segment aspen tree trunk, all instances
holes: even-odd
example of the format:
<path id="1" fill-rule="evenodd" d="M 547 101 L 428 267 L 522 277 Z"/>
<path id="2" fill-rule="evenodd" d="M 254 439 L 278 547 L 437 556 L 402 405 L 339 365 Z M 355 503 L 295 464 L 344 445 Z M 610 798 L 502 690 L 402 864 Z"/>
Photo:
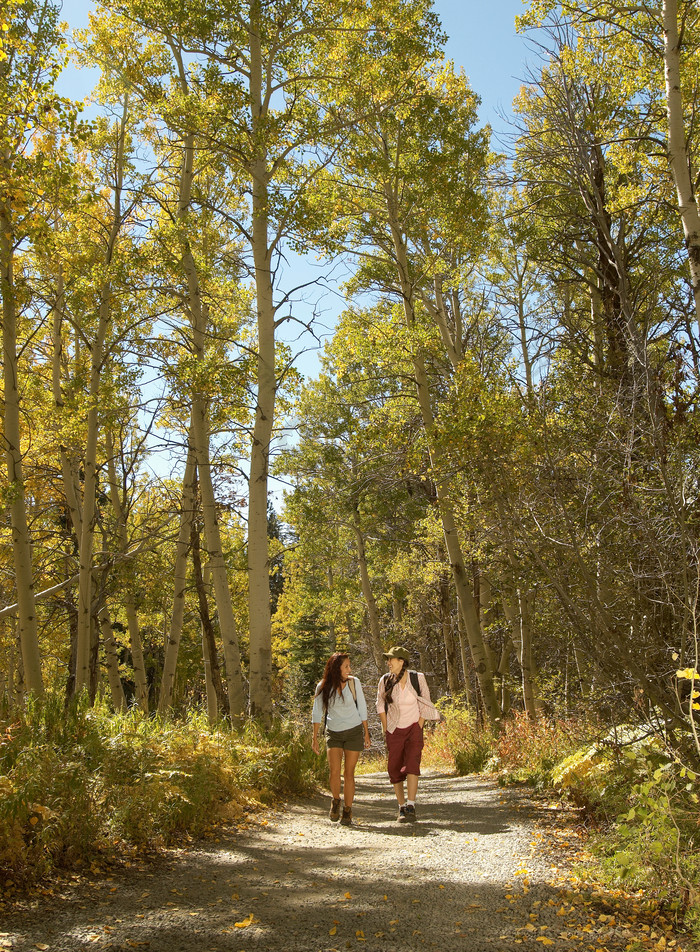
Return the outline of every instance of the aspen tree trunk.
<path id="1" fill-rule="evenodd" d="M 53 352 L 52 359 L 52 389 L 55 408 L 62 414 L 64 407 L 61 382 L 62 376 L 63 346 L 63 319 L 65 308 L 65 291 L 62 265 L 59 263 L 57 275 L 56 300 L 53 310 L 52 335 Z M 79 494 L 79 476 L 76 467 L 68 457 L 67 448 L 61 443 L 59 447 L 62 478 L 66 502 L 76 541 L 79 543 L 82 533 L 82 515 Z"/>
<path id="2" fill-rule="evenodd" d="M 392 615 L 395 626 L 397 630 L 402 626 L 404 616 L 402 599 L 400 590 L 397 585 L 393 585 L 392 590 Z"/>
<path id="3" fill-rule="evenodd" d="M 229 701 L 231 718 L 241 718 L 245 712 L 245 700 L 237 628 L 234 615 L 221 541 L 218 516 L 211 475 L 209 440 L 208 409 L 205 400 L 200 395 L 193 397 L 194 442 L 209 565 L 211 571 L 220 629 L 227 663 L 227 680 L 229 687 Z"/>
<path id="4" fill-rule="evenodd" d="M 80 558 L 76 671 L 75 687 L 77 692 L 90 685 L 92 608 L 92 568 L 94 541 L 94 527 L 96 511 L 97 466 L 97 454 L 100 423 L 99 398 L 105 342 L 111 317 L 111 285 L 110 272 L 122 223 L 122 210 L 121 206 L 125 159 L 125 137 L 128 113 L 128 102 L 124 103 L 115 158 L 115 181 L 113 215 L 102 265 L 106 280 L 101 287 L 97 331 L 91 346 L 86 448 L 84 462 L 84 481 L 79 560 Z"/>
<path id="5" fill-rule="evenodd" d="M 180 520 L 175 556 L 173 601 L 165 652 L 158 707 L 158 712 L 163 713 L 171 708 L 175 682 L 178 655 L 184 616 L 186 585 L 187 556 L 189 548 L 194 507 L 195 455 L 192 440 L 192 426 L 190 426 L 187 457 L 182 487 Z"/>
<path id="6" fill-rule="evenodd" d="M 2 295 L 2 331 L 4 394 L 4 408 L 3 431 L 7 478 L 10 489 L 10 516 L 20 645 L 27 690 L 39 696 L 43 695 L 43 685 L 36 613 L 31 546 L 27 514 L 21 445 L 20 414 L 19 363 L 17 348 L 17 314 L 13 272 L 14 264 L 11 213 L 4 201 L 0 206 L 0 291 Z M 4 156 L 3 167 L 8 168 L 9 161 Z"/>
<path id="7" fill-rule="evenodd" d="M 250 166 L 252 199 L 252 248 L 255 271 L 258 337 L 257 378 L 257 396 L 251 452 L 249 486 L 248 545 L 250 653 L 250 714 L 268 724 L 272 715 L 271 689 L 272 685 L 271 620 L 267 517 L 269 458 L 273 428 L 277 385 L 275 366 L 275 319 L 269 238 L 268 189 L 270 178 L 264 140 L 264 124 L 268 110 L 267 97 L 263 97 L 263 67 L 260 28 L 260 1 L 252 0 L 250 7 L 250 75 L 249 90 L 251 106 L 252 136 L 257 152 Z"/>
<path id="8" fill-rule="evenodd" d="M 370 644 L 375 663 L 379 672 L 383 672 L 385 665 L 379 617 L 367 565 L 364 537 L 361 529 L 359 513 L 354 505 L 353 510 L 353 527 L 355 535 L 361 586 L 367 610 L 370 635 Z"/>
<path id="9" fill-rule="evenodd" d="M 203 662 L 204 666 L 208 721 L 210 726 L 214 726 L 218 718 L 218 703 L 217 694 L 212 676 L 211 661 L 212 660 L 210 642 L 205 629 L 204 623 L 201 624 L 202 638 Z"/>
<path id="10" fill-rule="evenodd" d="M 680 68 L 680 42 L 678 20 L 677 0 L 663 0 L 664 61 L 668 131 L 668 158 L 677 194 L 678 206 L 683 226 L 688 257 L 695 305 L 696 319 L 700 329 L 700 218 L 691 173 L 684 119 L 684 109 Z"/>
<path id="11" fill-rule="evenodd" d="M 456 646 L 452 628 L 452 620 L 450 606 L 450 594 L 449 577 L 442 575 L 439 582 L 440 594 L 440 607 L 443 641 L 444 645 L 448 683 L 450 694 L 454 699 L 460 692 L 460 687 L 458 671 Z"/>
<path id="12" fill-rule="evenodd" d="M 197 593 L 202 634 L 207 688 L 208 708 L 211 716 L 211 704 L 210 691 L 214 696 L 214 719 L 217 715 L 219 707 L 228 714 L 228 702 L 224 691 L 217 659 L 217 651 L 214 630 L 209 611 L 206 586 L 202 568 L 199 537 L 200 529 L 198 518 L 194 518 L 191 523 L 191 547 L 195 584 Z"/>
<path id="13" fill-rule="evenodd" d="M 109 614 L 105 607 L 99 616 L 105 655 L 106 664 L 112 702 L 115 711 L 122 712 L 126 711 L 127 705 L 119 672 L 119 663 L 116 643 Z"/>
<path id="14" fill-rule="evenodd" d="M 505 616 L 511 626 L 517 657 L 521 672 L 523 699 L 524 707 L 530 719 L 534 721 L 537 717 L 536 699 L 534 686 L 536 674 L 532 655 L 532 642 L 527 598 L 520 591 L 516 593 L 504 594 L 502 601 Z"/>
<path id="15" fill-rule="evenodd" d="M 459 647 L 461 661 L 464 681 L 464 692 L 467 709 L 473 705 L 471 680 L 469 669 L 469 661 L 467 651 L 467 644 L 466 633 L 464 629 L 464 624 L 463 617 L 460 610 L 457 611 L 457 627 Z"/>
<path id="16" fill-rule="evenodd" d="M 417 350 L 412 355 L 416 390 L 427 441 L 431 467 L 433 471 L 445 542 L 472 657 L 487 715 L 492 725 L 497 726 L 500 719 L 500 710 L 495 691 L 491 666 L 482 635 L 478 613 L 467 575 L 464 559 L 453 510 L 449 496 L 449 482 L 433 439 L 434 421 L 428 379 L 423 359 Z M 387 203 L 406 321 L 409 328 L 415 326 L 414 293 L 409 278 L 410 271 L 404 242 L 398 220 L 393 210 L 393 197 L 387 192 Z"/>
<path id="17" fill-rule="evenodd" d="M 125 583 L 123 594 L 123 601 L 129 634 L 130 646 L 135 683 L 137 704 L 144 713 L 148 713 L 148 699 L 149 691 L 144 660 L 142 642 L 134 593 L 135 575 L 130 559 L 125 565 L 123 578 Z M 107 461 L 110 496 L 115 517 L 119 546 L 123 555 L 128 554 L 129 546 L 125 509 L 121 498 L 117 481 L 112 433 L 109 429 L 106 434 Z"/>
<path id="18" fill-rule="evenodd" d="M 245 710 L 244 686 L 240 663 L 239 642 L 222 548 L 216 504 L 211 476 L 210 457 L 210 438 L 208 401 L 202 390 L 203 380 L 197 379 L 193 388 L 190 436 L 198 474 L 207 548 L 212 575 L 220 629 L 225 651 L 231 659 L 231 670 L 227 667 L 230 712 L 233 719 L 242 717 Z M 182 243 L 182 261 L 188 288 L 188 306 L 192 328 L 192 343 L 198 366 L 196 371 L 199 379 L 202 373 L 201 366 L 205 357 L 207 338 L 207 311 L 196 263 L 186 235 Z M 185 226 L 190 205 L 194 174 L 195 142 L 194 133 L 187 133 L 184 138 L 177 211 L 177 220 Z M 186 71 L 179 51 L 171 45 L 178 67 L 181 88 L 187 93 Z"/>

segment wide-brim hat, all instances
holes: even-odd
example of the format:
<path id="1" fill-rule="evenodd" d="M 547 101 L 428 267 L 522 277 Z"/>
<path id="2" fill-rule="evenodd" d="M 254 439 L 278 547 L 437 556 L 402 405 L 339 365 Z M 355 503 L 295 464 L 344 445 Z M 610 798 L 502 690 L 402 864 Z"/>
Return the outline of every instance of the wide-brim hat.
<path id="1" fill-rule="evenodd" d="M 383 653 L 384 658 L 388 659 L 391 658 L 396 658 L 408 661 L 410 660 L 410 655 L 407 649 L 401 646 L 394 646 L 389 649 L 389 651 Z"/>

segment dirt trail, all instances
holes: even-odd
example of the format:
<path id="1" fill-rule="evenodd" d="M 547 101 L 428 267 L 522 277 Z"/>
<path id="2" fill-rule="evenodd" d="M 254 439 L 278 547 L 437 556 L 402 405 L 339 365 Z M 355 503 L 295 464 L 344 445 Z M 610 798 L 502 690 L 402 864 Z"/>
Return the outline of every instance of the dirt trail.
<path id="1" fill-rule="evenodd" d="M 255 819 L 247 830 L 226 832 L 196 848 L 170 852 L 155 866 L 120 870 L 82 882 L 60 897 L 42 897 L 4 917 L 0 925 L 0 946 L 17 952 L 144 949 L 155 952 L 249 952 L 257 950 L 315 952 L 349 949 L 402 950 L 440 949 L 446 952 L 507 952 L 518 947 L 590 950 L 665 949 L 681 952 L 681 945 L 658 919 L 651 927 L 629 907 L 629 900 L 600 891 L 592 896 L 568 891 L 566 860 L 551 851 L 554 834 L 551 810 L 521 790 L 500 788 L 482 777 L 460 778 L 432 773 L 421 779 L 416 825 L 397 825 L 394 796 L 384 774 L 359 777 L 353 828 L 346 828 L 327 820 L 328 798 L 318 796 Z"/>

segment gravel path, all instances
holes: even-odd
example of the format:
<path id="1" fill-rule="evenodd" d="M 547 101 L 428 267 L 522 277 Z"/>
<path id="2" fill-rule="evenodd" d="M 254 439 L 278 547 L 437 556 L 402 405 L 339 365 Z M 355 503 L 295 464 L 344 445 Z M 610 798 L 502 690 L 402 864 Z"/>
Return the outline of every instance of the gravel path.
<path id="1" fill-rule="evenodd" d="M 171 851 L 156 867 L 124 868 L 82 882 L 61 897 L 45 896 L 0 922 L 0 946 L 17 952 L 146 949 L 150 952 L 339 952 L 344 949 L 405 950 L 439 949 L 448 952 L 507 952 L 517 947 L 568 949 L 624 950 L 633 937 L 628 928 L 621 928 L 608 902 L 570 902 L 555 881 L 562 874 L 551 852 L 542 849 L 550 837 L 542 833 L 546 809 L 520 789 L 502 789 L 482 777 L 461 778 L 432 773 L 421 778 L 416 825 L 397 824 L 394 796 L 384 773 L 358 777 L 354 826 L 348 829 L 327 820 L 328 798 L 317 796 L 254 820 L 246 831 L 224 832 L 219 839 L 189 850 Z M 598 923 L 595 934 L 590 931 L 591 920 Z M 671 938 L 669 948 L 681 949 Z"/>

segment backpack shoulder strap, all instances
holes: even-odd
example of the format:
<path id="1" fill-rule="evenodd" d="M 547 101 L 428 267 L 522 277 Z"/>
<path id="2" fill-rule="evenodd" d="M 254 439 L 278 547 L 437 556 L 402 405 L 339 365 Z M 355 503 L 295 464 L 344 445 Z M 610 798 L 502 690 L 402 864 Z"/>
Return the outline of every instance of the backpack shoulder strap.
<path id="1" fill-rule="evenodd" d="M 413 688 L 419 697 L 421 696 L 421 690 L 418 672 L 410 669 L 409 674 L 410 680 Z"/>
<path id="2" fill-rule="evenodd" d="M 356 684 L 356 680 L 353 675 L 348 680 L 348 684 L 355 703 L 356 707 L 358 707 L 357 696 Z"/>

